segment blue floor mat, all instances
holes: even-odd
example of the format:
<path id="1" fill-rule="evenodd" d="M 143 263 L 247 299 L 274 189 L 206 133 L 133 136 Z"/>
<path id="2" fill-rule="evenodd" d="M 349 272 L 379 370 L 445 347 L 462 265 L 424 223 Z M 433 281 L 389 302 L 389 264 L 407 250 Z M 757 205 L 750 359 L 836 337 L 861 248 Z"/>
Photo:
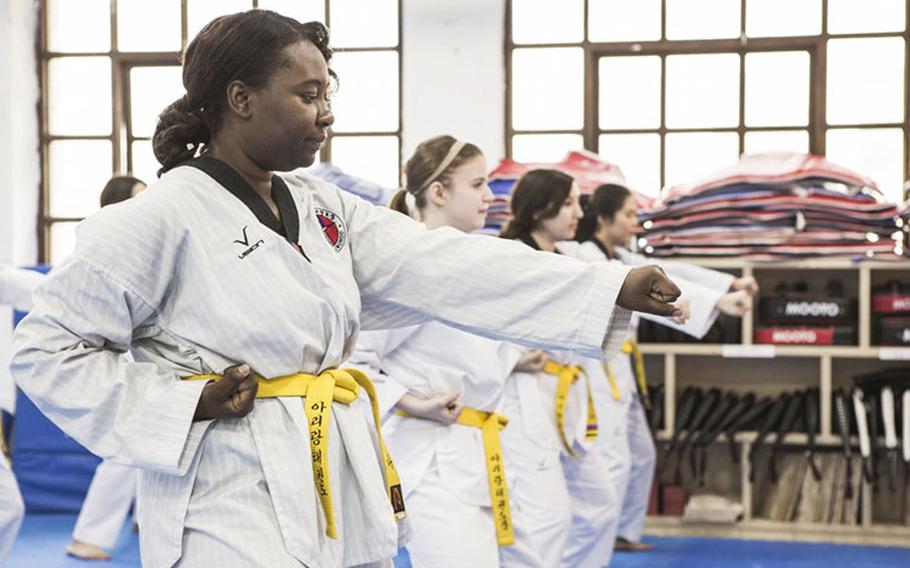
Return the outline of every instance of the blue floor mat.
<path id="1" fill-rule="evenodd" d="M 848 567 L 877 568 L 910 568 L 910 548 L 780 542 L 709 538 L 645 537 L 656 549 L 649 553 L 617 553 L 610 568 L 833 568 Z M 140 566 L 138 536 L 125 526 L 113 552 L 113 561 L 103 563 L 91 563 L 70 558 L 65 555 L 64 548 L 68 544 L 75 521 L 75 515 L 28 515 L 25 520 L 18 539 L 5 566 L 12 568 L 135 568 Z M 411 568 L 405 551 L 395 561 L 396 568 Z"/>

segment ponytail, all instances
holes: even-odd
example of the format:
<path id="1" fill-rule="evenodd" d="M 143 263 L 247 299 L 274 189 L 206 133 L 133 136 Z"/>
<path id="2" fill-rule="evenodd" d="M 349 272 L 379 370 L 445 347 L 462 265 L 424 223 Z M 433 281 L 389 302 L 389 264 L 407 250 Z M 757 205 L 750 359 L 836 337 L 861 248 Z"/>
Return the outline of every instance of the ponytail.
<path id="1" fill-rule="evenodd" d="M 407 190 L 404 188 L 400 188 L 393 196 L 388 206 L 392 209 L 410 217 L 411 214 L 407 202 Z"/>
<path id="2" fill-rule="evenodd" d="M 194 157 L 201 146 L 208 143 L 211 137 L 210 129 L 199 113 L 191 108 L 186 95 L 171 104 L 160 113 L 153 139 L 153 150 L 156 158 L 163 166 L 158 172 L 159 177 L 164 173 L 181 163 Z"/>

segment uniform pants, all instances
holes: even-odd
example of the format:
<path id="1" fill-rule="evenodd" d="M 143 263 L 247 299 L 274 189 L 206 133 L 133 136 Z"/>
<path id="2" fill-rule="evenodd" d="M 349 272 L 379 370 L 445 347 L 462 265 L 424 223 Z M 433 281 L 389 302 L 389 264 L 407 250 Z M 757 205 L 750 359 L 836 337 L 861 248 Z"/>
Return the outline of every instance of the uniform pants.
<path id="1" fill-rule="evenodd" d="M 633 394 L 630 402 L 624 404 L 620 402 L 615 405 L 616 413 L 611 417 L 604 441 L 599 446 L 607 462 L 607 470 L 622 504 L 617 535 L 631 541 L 641 541 L 653 479 L 656 459 L 656 451 L 642 406 L 637 396 Z"/>
<path id="2" fill-rule="evenodd" d="M 96 469 L 81 509 L 73 534 L 73 539 L 110 550 L 115 544 L 136 494 L 138 470 L 105 460 Z"/>
<path id="3" fill-rule="evenodd" d="M 18 534 L 24 515 L 24 504 L 15 478 L 8 462 L 4 456 L 0 453 L 0 565 L 4 564 Z"/>
<path id="4" fill-rule="evenodd" d="M 440 477 L 435 460 L 420 482 L 419 486 L 408 494 L 406 504 L 412 528 L 411 537 L 406 546 L 413 568 L 496 568 L 499 564 L 499 553 L 491 507 L 482 507 L 466 503 L 450 490 Z"/>
<path id="5" fill-rule="evenodd" d="M 560 565 L 564 568 L 600 568 L 609 564 L 612 554 L 617 533 L 621 503 L 608 474 L 606 461 L 602 453 L 594 447 L 590 451 L 581 453 L 576 458 L 563 453 L 561 460 L 571 502 L 571 526 L 569 540 L 563 553 Z"/>

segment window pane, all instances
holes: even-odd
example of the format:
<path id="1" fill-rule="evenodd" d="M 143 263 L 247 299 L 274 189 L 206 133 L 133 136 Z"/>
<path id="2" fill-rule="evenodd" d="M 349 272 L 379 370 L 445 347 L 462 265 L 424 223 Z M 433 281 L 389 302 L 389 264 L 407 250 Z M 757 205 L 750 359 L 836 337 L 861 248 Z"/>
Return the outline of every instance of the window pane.
<path id="1" fill-rule="evenodd" d="M 118 50 L 132 52 L 149 51 L 165 51 L 176 52 L 181 50 L 181 8 L 180 0 L 157 0 L 153 3 L 146 0 L 117 0 Z"/>
<path id="2" fill-rule="evenodd" d="M 181 67 L 177 66 L 167 67 L 134 67 L 130 69 L 130 105 L 132 137 L 151 137 L 154 133 L 158 115 L 169 105 L 184 94 L 181 75 Z"/>
<path id="3" fill-rule="evenodd" d="M 252 8 L 252 0 L 187 0 L 187 23 L 188 35 L 187 42 L 191 41 L 203 27 L 216 18 L 223 15 L 235 13 L 248 10 Z"/>
<path id="4" fill-rule="evenodd" d="M 740 36 L 741 22 L 740 0 L 667 0 L 666 4 L 667 22 L 666 30 L 667 38 L 672 40 L 681 39 L 702 39 L 735 38 Z"/>
<path id="5" fill-rule="evenodd" d="M 606 161 L 618 165 L 623 172 L 630 187 L 635 190 L 654 197 L 658 196 L 661 187 L 660 182 L 660 138 L 658 134 L 620 134 L 614 135 L 606 134 L 599 137 L 599 153 Z"/>
<path id="6" fill-rule="evenodd" d="M 259 0 L 258 5 L 260 9 L 272 10 L 286 16 L 294 18 L 301 22 L 318 21 L 325 23 L 325 3 L 321 0 Z"/>
<path id="7" fill-rule="evenodd" d="M 330 0 L 331 43 L 335 47 L 392 47 L 398 45 L 398 0 Z"/>
<path id="8" fill-rule="evenodd" d="M 577 134 L 545 134 L 543 135 L 516 135 L 512 137 L 512 159 L 521 162 L 534 162 L 551 163 L 560 161 L 569 151 L 583 149 L 584 145 L 582 136 Z"/>
<path id="9" fill-rule="evenodd" d="M 735 54 L 708 54 L 706 55 L 676 55 L 667 57 L 666 66 L 667 85 L 666 90 L 666 123 L 669 128 L 696 128 L 734 126 L 739 125 L 739 56 Z"/>
<path id="10" fill-rule="evenodd" d="M 589 40 L 598 42 L 619 41 L 636 41 L 659 40 L 661 36 L 661 0 L 638 0 L 631 2 L 624 0 L 589 0 Z"/>
<path id="11" fill-rule="evenodd" d="M 59 266 L 71 253 L 74 247 L 76 238 L 76 230 L 79 222 L 58 222 L 50 225 L 50 264 L 53 266 Z"/>
<path id="12" fill-rule="evenodd" d="M 584 0 L 563 0 L 557 6 L 550 0 L 512 0 L 512 38 L 514 42 L 519 44 L 542 43 L 579 43 L 583 40 L 584 24 Z"/>
<path id="13" fill-rule="evenodd" d="M 745 64 L 745 123 L 750 126 L 801 126 L 809 124 L 809 112 L 810 57 L 807 51 L 783 52 L 751 53 L 746 55 Z"/>
<path id="14" fill-rule="evenodd" d="M 333 101 L 333 112 L 335 119 L 333 130 L 337 132 L 350 131 L 362 132 L 385 131 L 397 131 L 399 124 L 399 96 L 398 53 L 393 51 L 338 53 L 332 60 L 332 66 L 338 75 L 340 87 Z"/>
<path id="15" fill-rule="evenodd" d="M 659 56 L 623 56 L 621 57 L 602 57 L 599 62 L 599 122 L 602 129 L 656 128 L 660 126 L 661 75 L 661 62 Z"/>
<path id="16" fill-rule="evenodd" d="M 817 35 L 821 33 L 821 26 L 822 4 L 821 0 L 747 0 L 746 25 L 747 35 L 751 37 L 772 37 Z"/>
<path id="17" fill-rule="evenodd" d="M 581 48 L 545 48 L 541 49 L 517 49 L 513 51 L 512 84 L 512 114 L 513 128 L 521 130 L 560 130 L 581 129 L 583 122 L 584 55 Z"/>
<path id="18" fill-rule="evenodd" d="M 50 59 L 48 63 L 48 126 L 51 134 L 60 135 L 109 135 L 111 131 L 111 63 L 109 57 L 67 57 Z"/>
<path id="19" fill-rule="evenodd" d="M 834 163 L 847 167 L 872 178 L 889 200 L 900 201 L 903 179 L 903 138 L 901 129 L 832 129 L 828 131 L 826 141 L 826 157 Z"/>
<path id="20" fill-rule="evenodd" d="M 666 156 L 665 163 L 666 187 L 671 187 L 678 184 L 694 182 L 717 169 L 733 165 L 738 160 L 738 135 L 734 133 L 669 133 L 666 138 L 665 148 Z"/>
<path id="21" fill-rule="evenodd" d="M 827 87 L 827 119 L 829 124 L 848 124 L 902 122 L 904 114 L 903 104 L 904 80 L 904 40 L 900 38 L 872 38 L 868 39 L 851 39 L 829 40 L 827 50 L 828 64 Z"/>
<path id="22" fill-rule="evenodd" d="M 155 157 L 152 148 L 152 144 L 150 140 L 137 140 L 132 143 L 132 166 L 130 170 L 130 174 L 148 184 L 150 184 L 157 180 L 157 172 L 161 165 Z"/>
<path id="23" fill-rule="evenodd" d="M 906 0 L 828 0 L 828 31 L 833 34 L 846 33 L 904 31 Z"/>
<path id="24" fill-rule="evenodd" d="M 396 187 L 400 186 L 399 171 L 399 144 L 397 136 L 348 137 L 342 136 L 336 136 L 331 139 L 331 148 L 332 164 L 350 174 L 379 184 L 385 187 Z"/>
<path id="25" fill-rule="evenodd" d="M 82 217 L 90 214 L 99 208 L 99 199 L 101 191 L 112 174 L 112 146 L 109 141 L 97 140 L 62 140 L 49 142 L 48 148 L 49 180 L 49 211 L 52 217 Z"/>
<path id="26" fill-rule="evenodd" d="M 809 136 L 807 131 L 801 130 L 799 131 L 769 131 L 747 132 L 745 135 L 745 153 L 756 153 L 784 151 L 806 153 L 809 151 Z"/>
<path id="27" fill-rule="evenodd" d="M 47 0 L 47 36 L 48 50 L 54 52 L 106 52 L 110 50 L 110 0 L 83 0 L 77 3 L 70 0 Z"/>

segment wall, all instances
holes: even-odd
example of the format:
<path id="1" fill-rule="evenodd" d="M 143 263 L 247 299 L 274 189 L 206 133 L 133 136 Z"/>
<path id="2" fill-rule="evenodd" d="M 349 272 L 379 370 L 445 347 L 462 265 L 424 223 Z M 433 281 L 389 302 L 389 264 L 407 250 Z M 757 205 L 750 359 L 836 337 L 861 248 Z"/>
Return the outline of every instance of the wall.
<path id="1" fill-rule="evenodd" d="M 403 155 L 407 158 L 418 143 L 437 134 L 450 134 L 476 144 L 483 150 L 492 169 L 504 155 L 504 115 L 505 69 L 503 57 L 505 0 L 459 0 L 455 2 L 440 2 L 432 0 L 403 0 Z"/>

